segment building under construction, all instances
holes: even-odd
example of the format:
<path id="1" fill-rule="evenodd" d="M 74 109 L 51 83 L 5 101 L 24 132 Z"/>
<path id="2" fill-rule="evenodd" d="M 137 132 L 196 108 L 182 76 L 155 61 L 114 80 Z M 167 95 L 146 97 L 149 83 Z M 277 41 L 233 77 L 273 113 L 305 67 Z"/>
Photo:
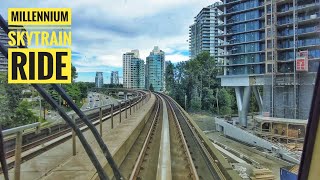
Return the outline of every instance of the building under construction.
<path id="1" fill-rule="evenodd" d="M 273 3 L 266 1 L 265 8 L 272 8 L 269 14 L 268 11 L 265 17 L 266 25 L 265 32 L 267 35 L 265 40 L 266 46 L 266 69 L 264 92 L 264 111 L 271 113 L 271 116 L 290 118 L 307 119 L 309 114 L 316 73 L 319 65 L 320 51 L 320 38 L 319 34 L 320 30 L 320 0 L 283 0 L 281 1 L 274 1 Z M 276 34 L 268 36 L 270 31 Z"/>
<path id="2" fill-rule="evenodd" d="M 261 112 L 266 116 L 274 117 L 298 119 L 307 119 L 311 102 L 316 74 L 320 58 L 320 0 L 223 0 L 223 4 L 216 6 L 224 13 L 218 17 L 225 22 L 218 27 L 224 32 L 216 36 L 225 42 L 218 46 L 226 52 L 219 57 L 223 58 L 224 73 L 221 77 L 221 82 L 223 86 L 235 87 L 239 114 L 240 124 L 247 127 L 247 115 L 251 93 L 254 92 L 257 101 Z M 259 93 L 263 94 L 262 98 Z"/>

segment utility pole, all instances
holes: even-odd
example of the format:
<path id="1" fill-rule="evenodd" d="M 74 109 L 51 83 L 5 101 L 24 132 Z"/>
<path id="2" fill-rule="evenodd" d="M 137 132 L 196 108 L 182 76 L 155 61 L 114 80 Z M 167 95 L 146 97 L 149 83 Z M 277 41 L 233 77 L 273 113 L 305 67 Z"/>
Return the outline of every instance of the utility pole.
<path id="1" fill-rule="evenodd" d="M 216 99 L 218 112 L 218 115 L 220 115 L 219 108 L 219 104 L 218 95 L 219 89 L 217 87 L 216 92 Z"/>
<path id="2" fill-rule="evenodd" d="M 187 95 L 185 93 L 185 110 L 187 110 Z"/>
<path id="3" fill-rule="evenodd" d="M 40 104 L 39 113 L 39 118 L 41 118 L 41 108 L 42 110 L 41 105 L 41 98 L 39 94 L 39 106 Z"/>
<path id="4" fill-rule="evenodd" d="M 59 95 L 58 94 L 59 98 L 59 106 L 61 106 L 61 96 Z M 59 84 L 60 86 L 61 88 L 61 84 Z"/>

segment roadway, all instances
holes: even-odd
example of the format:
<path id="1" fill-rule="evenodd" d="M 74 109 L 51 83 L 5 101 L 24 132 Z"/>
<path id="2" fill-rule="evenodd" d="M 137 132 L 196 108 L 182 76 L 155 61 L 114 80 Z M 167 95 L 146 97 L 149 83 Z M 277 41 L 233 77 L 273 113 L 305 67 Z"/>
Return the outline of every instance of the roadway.
<path id="1" fill-rule="evenodd" d="M 98 93 L 94 92 L 89 92 L 84 104 L 82 105 L 81 109 L 82 111 L 96 108 L 102 106 L 113 104 L 117 105 L 119 101 L 113 97 Z M 63 121 L 61 117 L 57 112 L 53 110 L 49 110 L 47 116 L 46 115 L 46 120 L 51 123 L 58 123 L 62 121 Z M 70 116 L 71 116 L 75 113 L 73 111 L 69 111 L 67 114 Z"/>

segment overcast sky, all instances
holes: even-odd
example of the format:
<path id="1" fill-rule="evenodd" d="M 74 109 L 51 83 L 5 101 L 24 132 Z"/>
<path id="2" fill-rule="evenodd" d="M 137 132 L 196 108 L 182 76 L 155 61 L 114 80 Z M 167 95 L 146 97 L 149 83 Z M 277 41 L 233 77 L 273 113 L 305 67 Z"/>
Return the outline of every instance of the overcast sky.
<path id="1" fill-rule="evenodd" d="M 79 74 L 78 81 L 94 81 L 95 72 L 100 71 L 104 72 L 105 83 L 110 83 L 110 72 L 113 70 L 119 70 L 122 77 L 122 54 L 133 49 L 139 49 L 141 58 L 145 59 L 156 44 L 166 53 L 166 59 L 175 62 L 188 60 L 188 27 L 193 23 L 193 19 L 201 9 L 201 8 L 212 4 L 217 0 L 23 0 L 1 0 L 0 11 L 1 15 L 7 18 L 7 8 L 14 7 L 68 7 L 72 8 L 72 30 L 73 46 L 72 44 L 73 57 L 72 62 L 76 67 Z"/>

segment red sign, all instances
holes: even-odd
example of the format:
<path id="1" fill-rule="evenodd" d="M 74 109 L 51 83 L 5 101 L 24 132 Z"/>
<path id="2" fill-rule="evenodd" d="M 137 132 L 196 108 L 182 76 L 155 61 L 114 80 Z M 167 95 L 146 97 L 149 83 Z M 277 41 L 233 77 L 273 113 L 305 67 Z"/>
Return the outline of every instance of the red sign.
<path id="1" fill-rule="evenodd" d="M 308 51 L 300 51 L 297 53 L 296 66 L 296 70 L 299 71 L 308 71 Z"/>
<path id="2" fill-rule="evenodd" d="M 296 61 L 296 70 L 299 71 L 308 71 L 308 64 L 306 58 L 298 58 Z"/>

